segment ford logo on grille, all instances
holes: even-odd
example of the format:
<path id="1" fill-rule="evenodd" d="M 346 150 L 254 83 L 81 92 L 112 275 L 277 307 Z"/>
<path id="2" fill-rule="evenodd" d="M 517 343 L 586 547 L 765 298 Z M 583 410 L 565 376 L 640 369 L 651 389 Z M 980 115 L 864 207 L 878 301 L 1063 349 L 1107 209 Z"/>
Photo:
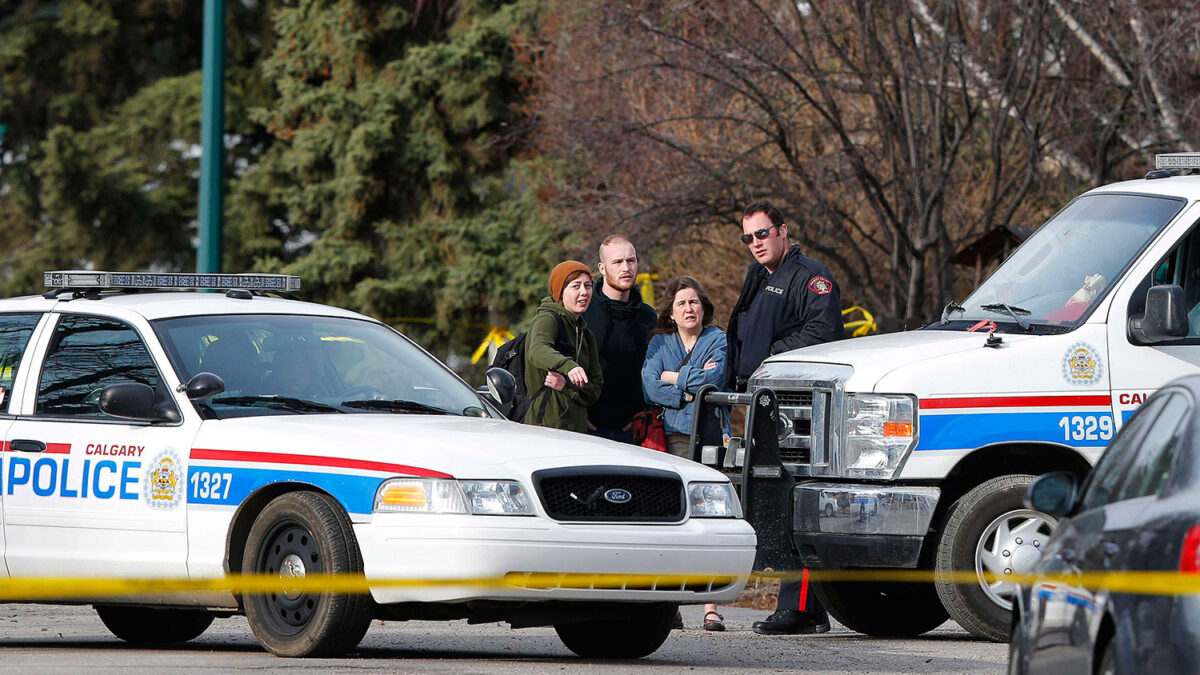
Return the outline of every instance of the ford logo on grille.
<path id="1" fill-rule="evenodd" d="M 632 494 L 626 490 L 617 488 L 618 489 L 610 489 L 604 493 L 604 498 L 608 501 L 615 504 L 622 504 L 628 502 L 632 499 Z"/>

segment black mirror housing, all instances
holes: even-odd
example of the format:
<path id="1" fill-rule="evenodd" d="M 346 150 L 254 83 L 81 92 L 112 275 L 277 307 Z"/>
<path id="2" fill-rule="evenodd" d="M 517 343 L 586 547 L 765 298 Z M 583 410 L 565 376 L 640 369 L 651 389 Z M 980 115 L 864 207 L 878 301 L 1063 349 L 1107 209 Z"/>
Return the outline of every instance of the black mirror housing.
<path id="1" fill-rule="evenodd" d="M 181 422 L 180 414 L 169 401 L 160 400 L 154 389 L 142 383 L 123 383 L 106 386 L 101 392 L 98 403 L 101 412 L 115 417 L 146 422 Z"/>
<path id="2" fill-rule="evenodd" d="M 190 400 L 200 400 L 214 396 L 225 391 L 225 382 L 217 375 L 210 372 L 200 372 L 191 378 L 183 388 Z"/>
<path id="3" fill-rule="evenodd" d="M 1132 341 L 1138 344 L 1146 345 L 1185 337 L 1190 333 L 1183 289 L 1176 285 L 1153 286 L 1147 290 L 1145 313 L 1140 316 L 1130 316 L 1128 323 L 1128 334 Z"/>
<path id="4" fill-rule="evenodd" d="M 1071 472 L 1060 471 L 1044 474 L 1034 479 L 1027 489 L 1024 500 L 1026 508 L 1042 512 L 1055 517 L 1060 517 L 1068 514 L 1073 508 L 1077 499 L 1078 485 L 1078 480 L 1075 474 Z"/>
<path id="5" fill-rule="evenodd" d="M 502 368 L 492 367 L 487 370 L 486 376 L 488 395 L 506 417 L 510 414 L 515 396 L 516 384 L 515 379 L 511 373 Z"/>

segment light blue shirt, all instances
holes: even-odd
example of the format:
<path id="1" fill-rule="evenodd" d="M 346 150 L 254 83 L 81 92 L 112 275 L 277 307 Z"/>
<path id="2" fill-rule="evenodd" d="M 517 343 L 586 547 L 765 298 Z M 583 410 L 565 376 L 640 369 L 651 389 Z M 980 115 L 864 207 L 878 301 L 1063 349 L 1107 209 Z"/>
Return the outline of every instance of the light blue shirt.
<path id="1" fill-rule="evenodd" d="M 645 399 L 648 403 L 665 407 L 664 424 L 667 433 L 691 434 L 692 430 L 695 401 L 685 401 L 685 394 L 695 395 L 701 387 L 711 384 L 721 387 L 724 382 L 726 351 L 726 337 L 724 332 L 715 326 L 709 326 L 703 330 L 696 343 L 686 365 L 682 365 L 687 353 L 678 333 L 657 334 L 652 337 L 642 369 L 642 386 Z M 664 371 L 676 371 L 680 374 L 675 385 L 664 382 L 659 378 Z M 704 369 L 704 365 L 710 361 L 717 363 L 716 368 Z"/>

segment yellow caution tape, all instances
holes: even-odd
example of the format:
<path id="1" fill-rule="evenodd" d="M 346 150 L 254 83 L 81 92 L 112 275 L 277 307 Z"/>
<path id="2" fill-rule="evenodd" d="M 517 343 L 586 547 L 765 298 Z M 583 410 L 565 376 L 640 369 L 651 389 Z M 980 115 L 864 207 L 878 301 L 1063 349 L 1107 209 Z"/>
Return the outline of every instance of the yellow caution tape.
<path id="1" fill-rule="evenodd" d="M 859 337 L 877 331 L 877 326 L 872 314 L 865 309 L 859 306 L 853 306 L 842 311 L 843 317 L 859 310 L 865 319 L 845 322 L 844 327 L 847 332 L 850 332 L 852 337 Z"/>
<path id="2" fill-rule="evenodd" d="M 676 590 L 702 588 L 719 589 L 735 582 L 737 577 L 726 574 L 592 574 L 570 573 L 513 573 L 503 577 L 483 578 L 401 579 L 367 579 L 361 574 L 315 574 L 300 578 L 282 578 L 278 575 L 230 575 L 222 578 L 204 579 L 38 578 L 13 578 L 0 580 L 0 601 L 59 599 L 79 599 L 133 595 L 154 595 L 217 592 L 230 592 L 238 595 L 280 592 L 364 594 L 379 588 L 458 586 L 509 589 L 643 589 Z M 1170 596 L 1200 593 L 1200 574 L 1171 572 L 1129 571 L 1125 572 L 1073 574 L 1037 576 L 1005 575 L 1002 580 L 1023 585 L 1038 584 L 1040 589 L 1052 590 L 1059 585 L 1077 589 L 1100 590 L 1116 593 Z M 975 571 L 939 572 L 927 570 L 810 570 L 807 575 L 810 582 L 889 582 L 928 583 L 939 581 L 961 584 L 978 584 L 981 578 Z M 750 580 L 801 580 L 802 572 L 752 574 Z M 983 580 L 991 584 L 999 578 L 986 573 Z"/>
<path id="3" fill-rule="evenodd" d="M 492 326 L 490 331 L 479 346 L 472 355 L 471 362 L 473 364 L 477 363 L 487 352 L 489 347 L 493 344 L 498 347 L 514 338 L 513 334 L 504 328 Z"/>

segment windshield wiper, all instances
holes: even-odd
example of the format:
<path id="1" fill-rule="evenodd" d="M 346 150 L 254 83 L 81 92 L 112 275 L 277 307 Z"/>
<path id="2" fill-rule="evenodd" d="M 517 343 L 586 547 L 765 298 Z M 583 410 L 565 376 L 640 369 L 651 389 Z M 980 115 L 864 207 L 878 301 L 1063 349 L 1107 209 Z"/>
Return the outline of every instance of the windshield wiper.
<path id="1" fill-rule="evenodd" d="M 378 410 L 390 412 L 428 414 L 449 414 L 446 410 L 413 401 L 400 399 L 388 400 L 350 400 L 341 402 L 341 406 L 371 410 Z"/>
<path id="2" fill-rule="evenodd" d="M 1031 326 L 1027 320 L 1021 318 L 1019 315 L 1028 315 L 1031 313 L 1029 310 L 1003 303 L 982 304 L 979 308 L 986 311 L 1007 313 L 1014 319 L 1021 329 L 1027 331 L 1031 330 Z"/>
<path id="3" fill-rule="evenodd" d="M 965 311 L 964 307 L 952 299 L 944 306 L 941 316 L 940 325 L 947 325 L 950 321 L 949 316 L 951 312 L 959 311 L 960 312 Z"/>
<path id="4" fill-rule="evenodd" d="M 296 412 L 330 412 L 345 413 L 337 407 L 303 399 L 270 395 L 258 395 L 254 396 L 238 396 L 212 399 L 212 403 L 216 403 L 237 406 L 264 406 L 283 409 Z"/>

